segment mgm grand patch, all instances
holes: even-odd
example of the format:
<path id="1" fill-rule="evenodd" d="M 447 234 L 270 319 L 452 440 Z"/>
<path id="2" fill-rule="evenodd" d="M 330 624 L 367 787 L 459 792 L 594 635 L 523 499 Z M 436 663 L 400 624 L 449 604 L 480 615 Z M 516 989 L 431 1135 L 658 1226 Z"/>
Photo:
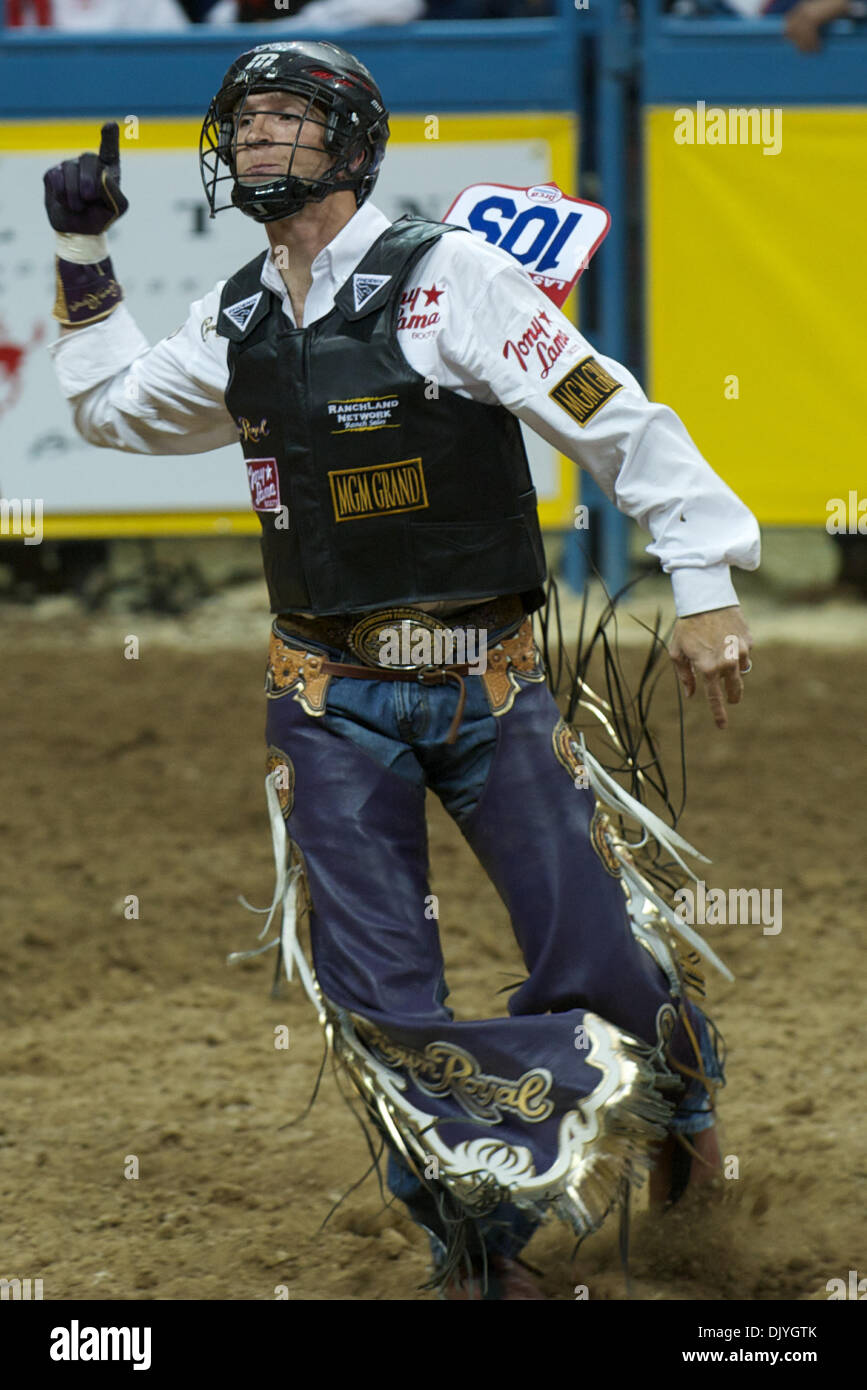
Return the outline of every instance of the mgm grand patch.
<path id="1" fill-rule="evenodd" d="M 387 464 L 332 471 L 328 473 L 335 518 L 337 522 L 387 515 L 429 507 L 426 490 L 421 457 Z"/>
<path id="2" fill-rule="evenodd" d="M 581 426 L 585 425 L 612 396 L 622 388 L 623 383 L 616 381 L 593 356 L 588 356 L 579 363 L 548 392 L 549 396 Z"/>

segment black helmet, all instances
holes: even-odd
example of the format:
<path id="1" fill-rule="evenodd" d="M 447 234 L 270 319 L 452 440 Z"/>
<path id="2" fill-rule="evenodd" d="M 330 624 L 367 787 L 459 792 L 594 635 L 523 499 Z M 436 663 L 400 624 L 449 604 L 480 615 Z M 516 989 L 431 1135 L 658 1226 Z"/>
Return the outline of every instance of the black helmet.
<path id="1" fill-rule="evenodd" d="M 307 203 L 320 201 L 333 192 L 355 190 L 357 207 L 367 199 L 376 181 L 389 135 L 388 116 L 379 91 L 369 71 L 352 54 L 329 42 L 275 42 L 259 46 L 241 55 L 230 67 L 205 116 L 200 139 L 200 171 L 211 215 L 232 205 L 262 223 L 294 215 Z M 300 123 L 292 140 L 293 152 L 286 175 L 254 186 L 237 182 L 235 164 L 238 121 L 250 93 L 281 91 L 296 94 L 308 100 L 304 119 L 324 127 L 324 149 L 335 156 L 334 164 L 319 178 L 300 178 L 292 175 Z M 225 201 L 218 203 L 219 184 L 230 184 Z M 359 167 L 350 171 L 350 164 L 361 154 Z"/>

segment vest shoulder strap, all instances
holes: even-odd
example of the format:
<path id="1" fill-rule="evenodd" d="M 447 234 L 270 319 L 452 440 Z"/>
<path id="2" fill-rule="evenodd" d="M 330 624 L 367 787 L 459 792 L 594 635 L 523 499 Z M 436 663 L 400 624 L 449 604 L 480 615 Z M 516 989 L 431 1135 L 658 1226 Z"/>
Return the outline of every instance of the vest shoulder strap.
<path id="1" fill-rule="evenodd" d="M 444 234 L 459 228 L 430 220 L 406 215 L 387 228 L 367 252 L 335 296 L 335 305 L 344 319 L 352 321 L 381 310 L 396 297 L 402 286 L 406 273 L 425 250 Z"/>
<path id="2" fill-rule="evenodd" d="M 240 341 L 263 318 L 270 308 L 271 295 L 261 283 L 261 272 L 269 251 L 261 253 L 235 273 L 225 284 L 221 295 L 220 308 L 217 318 L 217 334 L 233 341 Z"/>

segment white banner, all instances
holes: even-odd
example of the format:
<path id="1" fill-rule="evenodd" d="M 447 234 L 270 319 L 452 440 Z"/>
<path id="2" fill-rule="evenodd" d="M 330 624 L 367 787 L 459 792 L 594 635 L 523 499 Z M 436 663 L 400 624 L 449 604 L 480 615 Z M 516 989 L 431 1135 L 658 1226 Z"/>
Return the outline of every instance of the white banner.
<path id="1" fill-rule="evenodd" d="M 58 334 L 51 310 L 54 301 L 53 236 L 44 211 L 42 175 L 48 167 L 82 150 L 33 148 L 35 141 L 20 140 L 32 148 L 0 159 L 0 497 L 43 498 L 48 535 L 52 516 L 251 511 L 242 452 L 233 446 L 202 455 L 162 458 L 93 448 L 76 434 L 69 407 L 60 393 L 45 346 Z M 152 344 L 171 333 L 187 316 L 188 306 L 265 247 L 264 229 L 232 209 L 209 220 L 195 151 L 188 148 L 145 149 L 146 119 L 142 120 L 141 144 L 121 139 L 122 186 L 131 204 L 128 212 L 108 233 L 111 256 L 130 310 Z M 551 151 L 544 139 L 530 138 L 392 144 L 373 199 L 391 220 L 409 212 L 440 219 L 459 188 L 480 177 L 538 183 L 551 176 Z M 550 446 L 528 431 L 525 436 L 540 502 L 559 494 L 559 458 Z M 98 146 L 99 121 L 94 120 L 91 149 Z M 4 145 L 9 148 L 11 127 L 6 126 Z"/>

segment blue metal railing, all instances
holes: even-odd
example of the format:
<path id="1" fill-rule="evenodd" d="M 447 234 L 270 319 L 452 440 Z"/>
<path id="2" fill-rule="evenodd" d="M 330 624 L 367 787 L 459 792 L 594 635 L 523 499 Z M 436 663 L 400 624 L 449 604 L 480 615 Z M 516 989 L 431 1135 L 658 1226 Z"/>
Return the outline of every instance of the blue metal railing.
<path id="1" fill-rule="evenodd" d="M 778 16 L 759 19 L 680 17 L 664 14 L 664 0 L 641 0 L 642 24 L 641 56 L 643 101 L 650 105 L 703 99 L 709 103 L 739 104 L 862 105 L 867 101 L 867 24 L 850 20 L 836 20 L 822 29 L 821 52 L 801 53 L 784 35 L 784 20 Z"/>

